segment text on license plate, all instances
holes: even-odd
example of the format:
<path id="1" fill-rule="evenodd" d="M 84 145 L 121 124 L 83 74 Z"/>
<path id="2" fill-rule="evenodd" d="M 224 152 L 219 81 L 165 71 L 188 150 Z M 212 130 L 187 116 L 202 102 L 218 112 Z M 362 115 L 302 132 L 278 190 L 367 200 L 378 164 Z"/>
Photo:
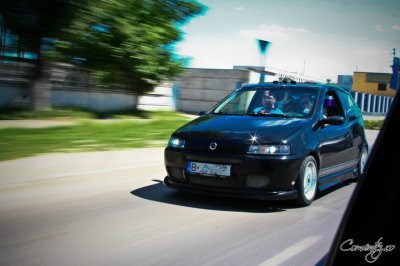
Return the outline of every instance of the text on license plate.
<path id="1" fill-rule="evenodd" d="M 188 162 L 187 165 L 187 172 L 194 174 L 197 174 L 211 176 L 230 176 L 231 170 L 231 165 L 210 164 L 208 163 Z"/>

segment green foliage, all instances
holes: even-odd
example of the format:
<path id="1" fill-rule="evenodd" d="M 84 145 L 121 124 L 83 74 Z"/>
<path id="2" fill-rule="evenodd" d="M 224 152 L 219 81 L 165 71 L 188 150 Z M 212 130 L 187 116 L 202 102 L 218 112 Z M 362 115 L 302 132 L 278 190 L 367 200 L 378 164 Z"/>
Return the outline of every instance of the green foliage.
<path id="1" fill-rule="evenodd" d="M 181 32 L 178 28 L 181 24 L 186 22 L 192 17 L 202 12 L 203 7 L 193 1 L 179 0 L 115 0 L 101 1 L 89 0 L 88 2 L 70 1 L 77 13 L 76 19 L 67 27 L 63 29 L 63 34 L 55 45 L 56 50 L 47 54 L 61 61 L 70 62 L 79 62 L 79 64 L 97 70 L 92 74 L 101 80 L 106 87 L 110 87 L 116 83 L 128 83 L 135 91 L 142 92 L 152 89 L 156 83 L 166 79 L 175 77 L 183 73 L 185 60 L 174 55 L 173 44 L 181 38 Z"/>
<path id="2" fill-rule="evenodd" d="M 37 78 L 40 72 L 42 59 L 72 63 L 93 69 L 92 75 L 100 81 L 100 86 L 107 88 L 112 88 L 114 84 L 123 84 L 139 93 L 151 90 L 160 81 L 178 76 L 184 72 L 185 59 L 177 57 L 174 53 L 173 44 L 181 39 L 179 27 L 204 11 L 204 7 L 193 0 L 11 0 L 0 1 L 0 26 L 18 36 L 15 45 L 19 55 L 29 52 L 38 56 L 37 65 Z"/>
<path id="3" fill-rule="evenodd" d="M 25 53 L 29 52 L 37 55 L 39 59 L 42 54 L 43 49 L 46 49 L 50 38 L 57 38 L 60 34 L 62 28 L 69 24 L 74 17 L 74 15 L 68 1 L 62 0 L 5 0 L 0 2 L 0 24 L 6 31 L 16 35 L 19 38 L 9 45 L 8 50 L 14 51 L 21 48 L 22 45 Z"/>

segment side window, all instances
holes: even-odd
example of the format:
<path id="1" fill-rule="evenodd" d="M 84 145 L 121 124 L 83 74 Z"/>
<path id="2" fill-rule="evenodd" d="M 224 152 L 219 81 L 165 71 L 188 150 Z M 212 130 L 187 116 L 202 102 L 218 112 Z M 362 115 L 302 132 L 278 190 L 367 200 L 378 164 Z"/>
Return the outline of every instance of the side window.
<path id="1" fill-rule="evenodd" d="M 351 96 L 348 94 L 340 91 L 338 92 L 343 103 L 343 105 L 345 112 L 349 119 L 349 121 L 351 121 L 357 118 L 361 115 L 359 111 L 358 107 Z"/>
<path id="2" fill-rule="evenodd" d="M 323 112 L 326 117 L 335 116 L 344 116 L 344 114 L 341 102 L 339 99 L 339 98 L 335 91 L 331 90 L 329 90 L 325 96 L 324 102 L 323 105 Z"/>

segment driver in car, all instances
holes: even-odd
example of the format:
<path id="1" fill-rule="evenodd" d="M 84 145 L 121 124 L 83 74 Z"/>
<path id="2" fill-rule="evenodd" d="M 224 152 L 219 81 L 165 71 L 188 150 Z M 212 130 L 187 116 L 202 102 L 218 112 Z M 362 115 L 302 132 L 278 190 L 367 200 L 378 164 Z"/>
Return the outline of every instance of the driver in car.
<path id="1" fill-rule="evenodd" d="M 268 91 L 265 91 L 262 98 L 263 106 L 261 107 L 256 108 L 252 113 L 261 114 L 282 114 L 283 116 L 283 113 L 277 106 L 275 97 L 269 94 L 270 91 L 266 90 Z"/>

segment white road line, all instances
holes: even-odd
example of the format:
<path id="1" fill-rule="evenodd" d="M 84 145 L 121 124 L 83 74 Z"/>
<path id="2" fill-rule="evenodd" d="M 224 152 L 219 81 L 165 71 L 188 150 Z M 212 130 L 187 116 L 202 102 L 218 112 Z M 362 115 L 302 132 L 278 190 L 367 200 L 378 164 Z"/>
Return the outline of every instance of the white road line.
<path id="1" fill-rule="evenodd" d="M 310 236 L 312 237 L 308 237 L 292 246 L 282 251 L 271 258 L 267 260 L 260 264 L 260 266 L 269 266 L 278 265 L 298 254 L 312 245 L 318 241 L 323 237 L 321 236 Z"/>

